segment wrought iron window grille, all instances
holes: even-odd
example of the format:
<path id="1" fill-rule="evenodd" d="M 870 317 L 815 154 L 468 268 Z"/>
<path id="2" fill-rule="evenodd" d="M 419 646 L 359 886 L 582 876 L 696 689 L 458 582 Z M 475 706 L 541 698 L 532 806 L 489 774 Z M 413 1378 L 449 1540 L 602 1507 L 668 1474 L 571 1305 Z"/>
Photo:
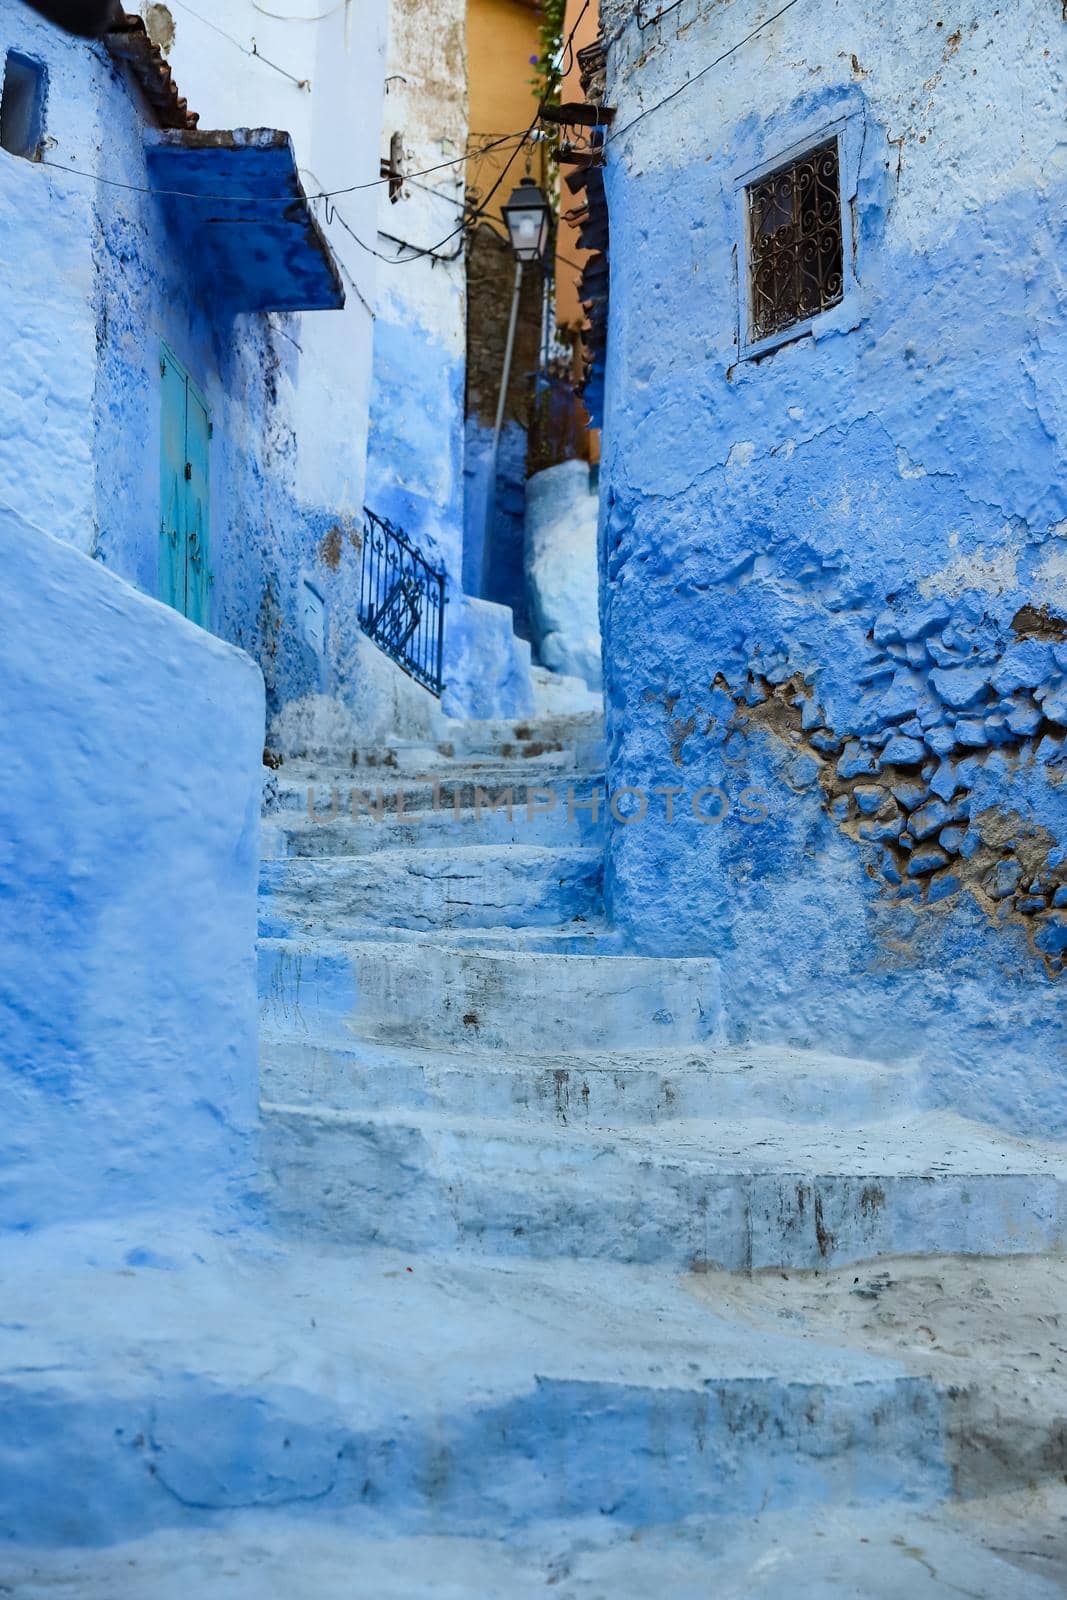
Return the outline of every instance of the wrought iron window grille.
<path id="1" fill-rule="evenodd" d="M 365 506 L 358 619 L 364 632 L 407 673 L 439 698 L 443 691 L 443 638 L 447 580 L 444 571 L 433 568 L 404 532 Z"/>
<path id="2" fill-rule="evenodd" d="M 839 142 L 835 136 L 747 186 L 750 338 L 757 341 L 808 320 L 843 300 L 844 272 Z"/>

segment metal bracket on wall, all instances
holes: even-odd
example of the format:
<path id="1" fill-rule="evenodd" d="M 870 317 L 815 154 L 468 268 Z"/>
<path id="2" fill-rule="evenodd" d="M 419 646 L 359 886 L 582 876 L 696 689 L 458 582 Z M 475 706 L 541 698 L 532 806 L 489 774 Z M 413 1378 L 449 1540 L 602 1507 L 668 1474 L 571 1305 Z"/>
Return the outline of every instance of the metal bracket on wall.
<path id="1" fill-rule="evenodd" d="M 391 134 L 388 158 L 382 158 L 380 165 L 380 178 L 388 181 L 388 190 L 390 201 L 395 204 L 402 197 L 404 180 L 403 165 L 404 156 L 403 135 L 399 130 Z"/>

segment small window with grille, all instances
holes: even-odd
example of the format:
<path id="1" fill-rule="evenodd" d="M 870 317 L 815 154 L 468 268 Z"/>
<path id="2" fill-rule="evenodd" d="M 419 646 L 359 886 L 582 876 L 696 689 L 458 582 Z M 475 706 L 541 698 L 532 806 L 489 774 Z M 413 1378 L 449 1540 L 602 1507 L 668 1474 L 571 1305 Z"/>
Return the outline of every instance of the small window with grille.
<path id="1" fill-rule="evenodd" d="M 756 342 L 808 320 L 840 302 L 844 291 L 842 216 L 838 141 L 835 136 L 747 186 L 750 340 Z"/>

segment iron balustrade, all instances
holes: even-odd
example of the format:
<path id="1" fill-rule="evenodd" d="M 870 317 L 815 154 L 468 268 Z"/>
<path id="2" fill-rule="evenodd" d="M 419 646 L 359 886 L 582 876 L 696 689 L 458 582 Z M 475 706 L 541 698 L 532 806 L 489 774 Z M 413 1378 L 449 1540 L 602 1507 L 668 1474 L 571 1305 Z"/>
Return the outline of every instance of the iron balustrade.
<path id="1" fill-rule="evenodd" d="M 443 645 L 446 574 L 433 567 L 402 531 L 369 509 L 364 507 L 364 530 L 358 619 L 364 632 L 408 674 L 439 698 L 443 690 Z"/>

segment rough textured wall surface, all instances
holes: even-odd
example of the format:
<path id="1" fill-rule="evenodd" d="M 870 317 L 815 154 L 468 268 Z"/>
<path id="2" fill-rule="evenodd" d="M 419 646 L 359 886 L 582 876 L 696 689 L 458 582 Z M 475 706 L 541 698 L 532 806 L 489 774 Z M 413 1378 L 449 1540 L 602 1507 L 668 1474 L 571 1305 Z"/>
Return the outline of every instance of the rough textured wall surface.
<path id="1" fill-rule="evenodd" d="M 180 198 L 164 203 L 149 194 L 143 145 L 154 136 L 136 90 L 103 47 L 69 39 L 14 0 L 0 0 L 6 42 L 45 64 L 49 76 L 46 157 L 73 172 L 0 154 L 0 336 L 11 355 L 4 368 L 5 422 L 0 431 L 0 499 L 34 526 L 66 538 L 151 595 L 159 594 L 159 505 L 160 351 L 166 342 L 204 396 L 211 416 L 210 628 L 253 654 L 263 669 L 270 712 L 323 692 L 357 700 L 361 692 L 356 614 L 361 546 L 362 441 L 366 417 L 365 371 L 362 422 L 330 399 L 337 372 L 302 347 L 316 318 L 334 328 L 358 401 L 360 363 L 344 335 L 359 301 L 350 283 L 348 311 L 290 316 L 235 315 L 214 304 L 211 287 L 197 271 L 198 241 L 186 226 Z M 321 465 L 327 435 L 348 451 L 348 475 L 324 470 L 312 495 L 302 459 L 310 449 Z M 324 648 L 320 649 L 303 625 L 308 583 L 324 605 Z"/>
<path id="2" fill-rule="evenodd" d="M 379 191 L 375 247 L 387 258 L 379 263 L 366 501 L 375 511 L 402 526 L 432 562 L 444 566 L 457 589 L 462 575 L 462 466 L 464 362 L 464 235 L 458 228 L 463 216 L 464 170 L 460 164 L 408 182 L 394 202 L 386 188 Z M 465 8 L 458 0 L 436 0 L 431 16 L 417 0 L 390 0 L 381 152 L 387 158 L 396 134 L 405 171 L 419 171 L 463 155 L 467 132 Z M 416 258 L 407 246 L 429 248 L 444 240 L 439 250 Z"/>
<path id="3" fill-rule="evenodd" d="M 526 575 L 530 593 L 536 643 L 542 663 L 555 672 L 581 678 L 592 691 L 603 687 L 597 595 L 597 535 L 598 497 L 586 461 L 571 460 L 546 469 L 532 476 L 526 485 Z"/>
<path id="4" fill-rule="evenodd" d="M 501 609 L 471 605 L 464 593 L 464 535 L 465 239 L 462 232 L 464 169 L 460 165 L 408 180 L 394 204 L 384 189 L 378 199 L 379 296 L 375 330 L 366 497 L 369 506 L 402 528 L 433 564 L 445 568 L 450 589 L 445 625 L 445 710 L 452 716 L 525 714 L 532 698 L 527 659 L 500 635 Z M 419 171 L 460 156 L 467 145 L 465 7 L 457 0 L 437 0 L 431 14 L 414 0 L 391 0 L 382 147 L 387 156 L 397 134 L 405 171 Z M 410 247 L 441 247 L 416 258 Z"/>
<path id="5" fill-rule="evenodd" d="M 831 32 L 795 8 L 661 107 L 655 104 L 759 21 L 748 6 L 684 3 L 643 33 L 622 6 L 609 7 L 610 100 L 620 107 L 609 155 L 613 277 L 602 529 L 603 601 L 612 786 L 679 785 L 679 796 L 652 795 L 645 818 L 612 825 L 608 887 L 614 914 L 637 948 L 721 954 L 727 1009 L 735 1034 L 794 1039 L 883 1057 L 922 1056 L 934 1097 L 1016 1126 L 1067 1126 L 1067 974 L 1067 501 L 1063 481 L 1067 316 L 1059 244 L 1067 179 L 1062 119 L 1067 33 L 1058 5 L 1012 0 L 986 22 L 910 0 L 835 5 Z M 793 147 L 815 144 L 839 126 L 850 275 L 842 305 L 759 361 L 740 358 L 738 181 Z"/>
<path id="6" fill-rule="evenodd" d="M 514 287 L 515 261 L 506 240 L 485 221 L 472 232 L 467 261 L 466 437 L 463 571 L 466 590 L 512 608 L 517 633 L 528 640 L 532 637 L 523 567 L 523 524 L 529 436 L 534 415 L 536 374 L 539 367 L 543 276 L 537 265 L 524 268 L 512 362 L 497 464 L 496 502 L 492 529 L 488 530 L 486 501 L 492 436 L 503 373 L 503 362 Z M 500 190 L 508 199 L 512 173 Z M 520 174 L 516 165 L 514 183 Z"/>
<path id="7" fill-rule="evenodd" d="M 514 629 L 525 640 L 533 639 L 524 569 L 524 520 L 528 457 L 528 436 L 524 427 L 509 419 L 502 428 L 496 455 L 495 496 L 491 530 L 488 524 L 488 496 L 493 429 L 470 414 L 466 420 L 464 469 L 465 493 L 464 585 L 468 593 L 483 596 L 511 609 Z"/>
<path id="8" fill-rule="evenodd" d="M 89 426 L 96 366 L 96 330 L 93 303 L 93 186 L 84 180 L 49 174 L 43 167 L 0 151 L 0 345 L 4 351 L 2 382 L 5 399 L 0 434 L 0 504 L 19 512 L 30 524 L 89 550 L 93 541 L 92 441 Z M 63 162 L 77 150 L 89 158 L 99 150 L 102 136 L 89 81 L 88 46 L 68 40 L 36 18 L 19 0 L 2 0 L 0 45 L 45 59 L 49 76 L 45 134 L 56 142 L 50 154 Z"/>
<path id="9" fill-rule="evenodd" d="M 261 677 L 251 660 L 133 589 L 65 543 L 40 534 L 9 513 L 0 513 L 0 550 L 8 595 L 8 616 L 0 636 L 0 681 L 4 683 L 6 772 L 0 803 L 0 1014 L 4 1036 L 1 1227 L 21 1229 L 135 1207 L 208 1208 L 242 1185 L 256 1102 L 255 914 L 263 711 Z"/>

